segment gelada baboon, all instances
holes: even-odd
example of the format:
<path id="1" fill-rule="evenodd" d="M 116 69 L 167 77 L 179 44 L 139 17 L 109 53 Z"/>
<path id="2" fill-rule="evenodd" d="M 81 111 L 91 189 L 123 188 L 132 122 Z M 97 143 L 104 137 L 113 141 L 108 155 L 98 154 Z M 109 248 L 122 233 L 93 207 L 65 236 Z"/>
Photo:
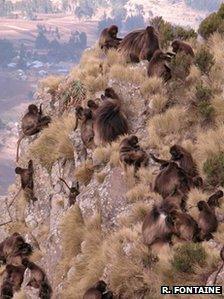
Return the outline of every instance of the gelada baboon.
<path id="1" fill-rule="evenodd" d="M 5 273 L 6 275 L 4 280 L 10 284 L 12 285 L 12 287 L 13 293 L 14 293 L 20 290 L 22 283 L 23 283 L 24 275 L 26 268 L 26 267 L 22 265 L 18 266 L 10 265 L 8 265 L 7 264 Z"/>
<path id="2" fill-rule="evenodd" d="M 125 166 L 125 170 L 127 165 L 133 165 L 136 172 L 141 166 L 147 166 L 148 164 L 148 156 L 146 153 L 139 145 L 138 137 L 134 135 L 124 138 L 121 142 L 119 148 L 119 154 L 121 163 Z"/>
<path id="3" fill-rule="evenodd" d="M 31 159 L 28 164 L 28 168 L 24 168 L 18 167 L 15 168 L 15 173 L 20 175 L 21 181 L 21 187 L 25 192 L 25 193 L 29 199 L 30 200 L 33 202 L 37 201 L 37 199 L 34 195 L 34 191 L 33 174 L 34 172 L 33 163 Z"/>
<path id="4" fill-rule="evenodd" d="M 189 55 L 193 57 L 195 56 L 192 47 L 188 44 L 182 41 L 178 40 L 174 40 L 171 45 L 173 49 L 173 52 L 177 53 L 179 52 L 183 52 L 187 55 Z"/>
<path id="5" fill-rule="evenodd" d="M 38 266 L 35 263 L 31 262 L 27 259 L 23 259 L 23 261 L 22 262 L 24 266 L 30 270 L 31 274 L 31 278 L 27 285 L 28 286 L 38 289 L 39 289 L 39 297 L 42 299 L 50 299 L 52 295 L 52 289 L 49 283 L 46 275 L 44 271 Z"/>
<path id="6" fill-rule="evenodd" d="M 121 100 L 112 88 L 107 88 L 103 97 L 102 95 L 103 102 L 95 112 L 94 129 L 94 139 L 95 145 L 97 145 L 109 143 L 117 139 L 120 135 L 124 135 L 128 133 L 128 124 L 127 119 L 122 109 L 122 105 Z"/>
<path id="7" fill-rule="evenodd" d="M 83 299 L 113 299 L 113 294 L 112 292 L 107 290 L 107 285 L 104 281 L 100 280 L 92 287 L 88 289 L 85 293 L 83 297 Z"/>
<path id="8" fill-rule="evenodd" d="M 205 201 L 200 201 L 197 203 L 198 211 L 199 209 L 198 223 L 202 233 L 202 238 L 206 240 L 209 240 L 214 237 L 213 236 L 212 233 L 216 232 L 218 227 L 218 221 L 215 212 L 214 208 L 209 206 L 209 204 Z"/>
<path id="9" fill-rule="evenodd" d="M 125 37 L 120 44 L 119 49 L 119 50 L 122 54 L 129 61 L 134 62 L 138 62 L 141 60 L 150 60 L 156 50 L 160 49 L 158 36 L 155 32 L 154 28 L 152 26 L 148 26 L 146 29 L 133 31 L 126 36 Z"/>
<path id="10" fill-rule="evenodd" d="M 182 193 L 180 190 L 176 189 L 169 195 L 169 196 L 163 199 L 162 205 L 164 210 L 168 212 L 172 212 L 174 210 L 181 210 L 179 211 L 185 212 L 186 210 L 186 204 L 187 198 L 186 194 Z"/>
<path id="11" fill-rule="evenodd" d="M 201 231 L 198 224 L 193 218 L 192 216 L 186 213 L 181 212 L 177 210 L 176 211 L 172 211 L 171 215 L 174 220 L 175 226 L 175 235 L 182 240 L 186 241 L 195 242 L 200 242 L 201 240 L 201 234 L 200 236 Z"/>
<path id="12" fill-rule="evenodd" d="M 161 78 L 166 82 L 171 79 L 171 70 L 169 66 L 167 65 L 167 61 L 170 59 L 169 56 L 160 50 L 156 50 L 153 55 L 151 59 L 148 64 L 147 73 L 148 73 L 148 77 L 151 77 L 156 76 Z"/>
<path id="13" fill-rule="evenodd" d="M 109 50 L 107 49 L 113 48 L 117 49 L 119 45 L 122 40 L 122 39 L 117 37 L 118 29 L 119 28 L 115 25 L 113 25 L 107 28 L 103 29 L 100 35 L 99 42 L 99 47 L 103 50 Z"/>
<path id="14" fill-rule="evenodd" d="M 61 178 L 60 179 L 66 186 L 69 190 L 70 191 L 69 196 L 69 206 L 70 206 L 74 205 L 76 201 L 76 197 L 80 194 L 79 189 L 79 183 L 77 182 L 75 187 L 71 186 L 73 187 L 69 187 L 69 186 L 65 180 Z"/>
<path id="15" fill-rule="evenodd" d="M 83 143 L 86 148 L 93 149 L 94 147 L 94 141 L 93 118 L 93 114 L 90 108 L 84 108 L 80 106 L 77 106 L 76 109 L 76 114 L 78 119 L 81 123 L 81 138 Z"/>
<path id="16" fill-rule="evenodd" d="M 194 183 L 202 184 L 202 180 L 199 176 L 199 175 L 196 163 L 195 162 L 192 157 L 192 156 L 189 152 L 179 145 L 174 144 L 170 149 L 171 159 L 171 160 L 177 162 L 181 168 L 185 171 L 190 178 L 194 180 L 193 184 Z"/>
<path id="17" fill-rule="evenodd" d="M 21 142 L 24 137 L 34 135 L 38 133 L 44 128 L 51 122 L 51 118 L 48 116 L 43 116 L 42 107 L 40 104 L 40 108 L 33 104 L 32 104 L 28 106 L 28 112 L 23 116 L 22 121 L 21 130 L 22 128 L 22 134 L 18 141 L 17 145 L 17 149 L 16 160 L 18 163 L 19 155 L 19 147 Z"/>
<path id="18" fill-rule="evenodd" d="M 222 190 L 218 190 L 218 191 L 214 193 L 214 194 L 210 196 L 207 202 L 211 209 L 214 209 L 216 207 L 220 207 L 220 200 L 223 196 L 224 194 Z"/>
<path id="19" fill-rule="evenodd" d="M 167 243 L 171 244 L 171 239 L 174 232 L 175 226 L 174 221 L 171 215 L 162 209 L 162 207 L 156 206 L 154 206 L 151 211 L 147 214 L 143 222 L 142 229 L 143 241 L 145 245 L 150 246 L 157 244 L 163 245 L 163 244 Z"/>
<path id="20" fill-rule="evenodd" d="M 175 162 L 168 162 L 161 167 L 163 167 L 160 172 L 155 179 L 154 186 L 154 191 L 158 193 L 164 198 L 165 198 L 171 195 L 175 190 L 179 190 L 182 194 L 186 194 L 190 191 L 190 186 L 189 181 L 187 175 L 183 169 L 178 166 Z"/>
<path id="21" fill-rule="evenodd" d="M 17 233 L 14 233 L 9 237 L 4 240 L 4 241 L 0 243 L 0 260 L 4 263 L 8 262 L 8 258 L 9 259 L 12 257 L 19 255 L 23 257 L 29 256 L 31 255 L 33 250 L 31 245 L 25 242 L 25 241 L 21 235 Z"/>

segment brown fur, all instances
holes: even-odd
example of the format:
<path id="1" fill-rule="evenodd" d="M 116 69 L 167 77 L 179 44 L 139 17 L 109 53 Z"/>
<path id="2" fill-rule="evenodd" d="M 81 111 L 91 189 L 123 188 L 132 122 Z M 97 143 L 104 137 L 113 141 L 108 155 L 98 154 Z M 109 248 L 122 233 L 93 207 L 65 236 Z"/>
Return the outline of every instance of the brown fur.
<path id="1" fill-rule="evenodd" d="M 107 291 L 107 284 L 103 281 L 98 281 L 94 286 L 88 289 L 85 293 L 83 297 L 83 299 L 113 299 L 113 294 L 111 293 L 113 292 Z"/>
<path id="2" fill-rule="evenodd" d="M 105 94 L 102 98 L 104 101 L 100 107 L 96 110 L 94 124 L 94 140 L 96 145 L 104 144 L 109 143 L 115 140 L 120 136 L 128 133 L 128 124 L 127 119 L 125 115 L 122 110 L 121 101 L 119 97 L 112 88 L 108 88 L 105 90 Z"/>
<path id="3" fill-rule="evenodd" d="M 216 207 L 220 207 L 220 200 L 223 196 L 223 192 L 222 190 L 218 190 L 218 191 L 214 193 L 214 194 L 210 196 L 207 202 L 211 209 L 214 209 Z"/>
<path id="4" fill-rule="evenodd" d="M 138 62 L 141 60 L 151 59 L 155 51 L 159 49 L 159 42 L 158 37 L 155 32 L 153 26 L 149 26 L 145 29 L 141 30 L 137 30 L 130 33 L 123 39 L 119 47 L 119 51 L 125 56 L 128 61 L 134 62 Z"/>
<path id="5" fill-rule="evenodd" d="M 189 55 L 193 57 L 195 56 L 192 47 L 188 44 L 182 41 L 178 40 L 174 40 L 171 45 L 173 49 L 173 52 L 177 53 L 179 52 L 183 52 L 187 55 Z"/>
<path id="6" fill-rule="evenodd" d="M 165 198 L 171 195 L 175 190 L 179 190 L 181 193 L 185 194 L 189 191 L 190 187 L 190 184 L 186 174 L 183 169 L 178 166 L 175 162 L 168 162 L 163 168 L 157 176 L 154 183 L 154 191 L 158 193 L 164 198 Z"/>
<path id="7" fill-rule="evenodd" d="M 5 275 L 6 273 L 5 281 L 9 282 L 12 286 L 13 292 L 14 293 L 20 290 L 21 286 L 23 282 L 24 274 L 26 269 L 27 268 L 22 265 L 20 266 L 7 265 Z"/>
<path id="8" fill-rule="evenodd" d="M 4 262 L 2 263 L 5 263 L 9 261 L 11 262 L 11 259 L 16 257 L 19 256 L 25 257 L 30 255 L 32 252 L 32 247 L 27 243 L 25 241 L 21 235 L 17 233 L 15 233 L 10 236 L 11 237 L 6 238 L 3 242 L 0 243 L 0 260 Z"/>
<path id="9" fill-rule="evenodd" d="M 209 206 L 207 202 L 203 201 L 199 201 L 197 205 L 197 206 L 199 210 L 198 223 L 201 229 L 202 233 L 202 238 L 208 240 L 212 238 L 212 233 L 217 231 L 218 226 L 218 222 L 214 209 Z"/>
<path id="10" fill-rule="evenodd" d="M 153 55 L 152 59 L 149 61 L 147 70 L 148 76 L 148 77 L 152 77 L 155 76 L 163 78 L 163 79 L 165 82 L 171 79 L 171 70 L 167 64 L 166 63 L 169 59 L 169 57 L 164 53 L 160 50 L 156 50 Z"/>
<path id="11" fill-rule="evenodd" d="M 34 172 L 33 163 L 31 159 L 28 164 L 28 168 L 26 169 L 27 168 L 16 167 L 15 169 L 15 173 L 20 175 L 21 179 L 21 188 L 25 191 L 31 201 L 32 200 L 33 202 L 37 201 L 37 199 L 34 195 L 34 191 L 33 174 Z"/>
<path id="12" fill-rule="evenodd" d="M 51 122 L 51 118 L 48 116 L 43 116 L 42 110 L 42 106 L 40 106 L 39 110 L 36 105 L 32 104 L 28 106 L 28 112 L 23 116 L 22 121 L 21 130 L 22 128 L 22 135 L 19 139 L 17 145 L 17 154 L 16 161 L 18 161 L 19 157 L 19 147 L 22 140 L 25 136 L 31 136 L 37 134 Z"/>
<path id="13" fill-rule="evenodd" d="M 144 220 L 142 227 L 143 240 L 145 245 L 150 246 L 151 246 L 157 243 L 158 244 L 171 243 L 171 239 L 174 232 L 174 224 L 169 214 L 160 207 L 156 206 L 154 206 L 152 210 L 147 214 Z"/>
<path id="14" fill-rule="evenodd" d="M 118 27 L 115 25 L 113 25 L 108 28 L 103 29 L 100 35 L 99 42 L 99 47 L 103 50 L 107 50 L 111 48 L 113 48 L 117 49 L 122 39 L 118 38 L 117 35 L 118 31 Z"/>
<path id="15" fill-rule="evenodd" d="M 132 135 L 128 137 L 123 139 L 120 144 L 119 149 L 120 160 L 126 168 L 127 165 L 134 165 L 135 171 L 136 171 L 142 166 L 147 166 L 148 164 L 148 156 L 144 150 L 139 146 L 137 137 L 138 136 Z"/>
<path id="16" fill-rule="evenodd" d="M 81 137 L 82 141 L 86 148 L 93 149 L 94 145 L 94 140 L 93 121 L 93 116 L 92 111 L 88 108 L 84 108 L 80 106 L 79 105 L 76 109 L 76 113 L 78 118 L 81 122 Z"/>
<path id="17" fill-rule="evenodd" d="M 178 190 L 174 190 L 174 192 L 164 199 L 162 203 L 163 207 L 166 211 L 171 212 L 175 210 L 179 210 L 183 212 L 187 211 L 186 210 L 186 202 L 187 198 L 185 194 L 184 194 Z"/>
<path id="18" fill-rule="evenodd" d="M 46 275 L 44 271 L 38 266 L 34 263 L 29 261 L 26 259 L 23 260 L 23 265 L 29 269 L 31 273 L 31 278 L 27 285 L 28 286 L 39 289 L 39 297 L 42 299 L 50 299 L 52 295 L 52 289 L 49 283 Z"/>
<path id="19" fill-rule="evenodd" d="M 199 242 L 201 241 L 200 234 L 200 229 L 197 222 L 192 218 L 189 214 L 178 211 L 173 211 L 172 214 L 173 219 L 174 217 L 175 229 L 175 235 L 181 239 L 181 240 L 195 242 Z"/>
<path id="20" fill-rule="evenodd" d="M 214 280 L 212 285 L 216 285 L 217 280 L 218 276 L 223 268 L 224 266 L 224 246 L 223 246 L 220 252 L 220 256 L 222 260 L 221 266 L 219 268 L 215 276 L 214 275 Z"/>

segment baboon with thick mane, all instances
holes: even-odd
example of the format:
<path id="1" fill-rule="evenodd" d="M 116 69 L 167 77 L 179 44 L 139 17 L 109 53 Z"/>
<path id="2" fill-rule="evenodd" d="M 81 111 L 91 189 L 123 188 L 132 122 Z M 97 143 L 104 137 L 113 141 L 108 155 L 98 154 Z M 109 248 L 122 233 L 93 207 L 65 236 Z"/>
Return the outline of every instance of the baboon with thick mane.
<path id="1" fill-rule="evenodd" d="M 150 60 L 156 50 L 160 49 L 158 36 L 155 32 L 154 28 L 152 26 L 148 26 L 146 29 L 138 30 L 132 32 L 125 36 L 121 43 L 120 42 L 119 50 L 124 56 L 129 61 L 134 62 L 138 62 L 141 60 Z"/>
<path id="2" fill-rule="evenodd" d="M 17 163 L 19 159 L 19 147 L 21 142 L 24 137 L 34 135 L 38 133 L 44 128 L 48 126 L 52 119 L 48 116 L 43 116 L 42 107 L 40 104 L 40 108 L 33 104 L 32 104 L 28 106 L 28 112 L 23 116 L 22 121 L 21 130 L 22 128 L 22 134 L 18 141 L 17 146 L 17 150 L 16 159 Z"/>
<path id="3" fill-rule="evenodd" d="M 147 214 L 143 222 L 142 229 L 143 241 L 145 245 L 150 246 L 151 246 L 157 243 L 163 245 L 161 244 L 170 243 L 171 245 L 171 239 L 174 232 L 175 226 L 173 220 L 173 219 L 170 214 L 163 210 L 163 208 L 158 206 L 154 206 L 151 211 Z"/>
<path id="4" fill-rule="evenodd" d="M 113 88 L 107 88 L 102 98 L 103 102 L 96 111 L 95 114 L 93 128 L 94 126 L 94 139 L 95 145 L 97 145 L 109 143 L 117 139 L 120 135 L 124 135 L 128 133 L 128 125 L 127 118 L 122 109 L 122 105 L 120 97 L 116 94 Z"/>
<path id="5" fill-rule="evenodd" d="M 123 139 L 120 144 L 119 149 L 120 162 L 126 167 L 128 165 L 133 165 L 136 172 L 141 166 L 147 166 L 148 164 L 148 156 L 146 153 L 139 145 L 138 137 L 134 135 L 132 135 Z"/>
<path id="6" fill-rule="evenodd" d="M 173 52 L 177 53 L 179 52 L 183 52 L 187 55 L 189 55 L 193 57 L 195 56 L 192 47 L 188 44 L 180 40 L 174 40 L 171 45 L 173 49 Z"/>
<path id="7" fill-rule="evenodd" d="M 119 28 L 115 25 L 113 25 L 107 28 L 103 29 L 100 35 L 99 42 L 99 47 L 103 50 L 109 50 L 107 49 L 113 48 L 117 49 L 119 45 L 122 40 L 122 39 L 117 37 L 118 29 Z"/>
<path id="8" fill-rule="evenodd" d="M 155 51 L 151 59 L 148 64 L 147 73 L 148 73 L 148 77 L 151 77 L 156 76 L 161 78 L 166 82 L 171 79 L 171 70 L 167 63 L 170 59 L 170 57 L 166 54 L 160 50 L 159 49 Z"/>
<path id="9" fill-rule="evenodd" d="M 20 175 L 21 181 L 21 187 L 26 193 L 31 201 L 35 202 L 37 199 L 34 195 L 34 189 L 33 176 L 34 170 L 33 166 L 33 162 L 31 159 L 28 163 L 28 168 L 24 168 L 18 167 L 15 168 L 15 173 Z"/>

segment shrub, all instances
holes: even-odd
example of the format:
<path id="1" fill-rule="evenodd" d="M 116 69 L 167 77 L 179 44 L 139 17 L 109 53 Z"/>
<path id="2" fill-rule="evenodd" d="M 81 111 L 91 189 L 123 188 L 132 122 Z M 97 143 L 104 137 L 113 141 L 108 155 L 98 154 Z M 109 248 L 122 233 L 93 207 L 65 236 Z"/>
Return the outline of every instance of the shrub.
<path id="1" fill-rule="evenodd" d="M 208 101 L 210 100 L 212 95 L 212 91 L 209 87 L 204 85 L 201 83 L 196 85 L 196 90 L 195 95 L 198 102 L 204 101 Z"/>
<path id="2" fill-rule="evenodd" d="M 212 13 L 206 18 L 202 21 L 199 27 L 199 29 L 198 31 L 201 36 L 206 39 L 212 34 L 216 31 L 217 31 L 220 26 L 222 22 L 222 19 L 216 14 L 218 13 Z"/>
<path id="3" fill-rule="evenodd" d="M 194 274 L 194 270 L 197 266 L 201 267 L 205 264 L 207 255 L 205 250 L 202 246 L 201 244 L 190 243 L 186 243 L 186 244 L 177 247 L 174 254 L 173 258 L 171 262 L 172 266 L 175 270 L 179 272 L 190 273 Z"/>
<path id="4" fill-rule="evenodd" d="M 75 103 L 78 103 L 85 99 L 86 95 L 86 89 L 82 83 L 78 80 L 75 80 L 69 81 L 65 82 L 59 86 L 58 96 L 59 102 L 60 107 L 62 111 L 63 111 L 70 106 L 74 106 Z"/>
<path id="5" fill-rule="evenodd" d="M 211 54 L 206 46 L 202 46 L 198 52 L 196 53 L 195 58 L 195 64 L 198 66 L 202 73 L 207 74 L 209 73 L 212 67 L 215 63 L 214 57 L 213 54 Z"/>
<path id="6" fill-rule="evenodd" d="M 203 121 L 210 121 L 214 115 L 215 111 L 212 105 L 207 101 L 202 101 L 202 102 L 198 104 L 198 110 L 203 119 Z"/>
<path id="7" fill-rule="evenodd" d="M 208 183 L 214 186 L 220 185 L 224 187 L 224 152 L 222 152 L 208 158 L 205 162 L 203 166 L 203 169 L 205 173 L 207 176 Z"/>

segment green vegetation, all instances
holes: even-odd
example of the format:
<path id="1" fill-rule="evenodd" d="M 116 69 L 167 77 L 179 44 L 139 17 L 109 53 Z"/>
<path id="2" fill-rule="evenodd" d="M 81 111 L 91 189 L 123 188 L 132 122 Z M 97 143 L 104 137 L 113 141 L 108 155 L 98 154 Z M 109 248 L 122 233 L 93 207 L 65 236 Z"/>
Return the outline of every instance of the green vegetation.
<path id="1" fill-rule="evenodd" d="M 197 52 L 195 56 L 195 63 L 204 74 L 208 74 L 210 71 L 215 62 L 214 61 L 214 57 L 210 52 L 206 46 L 201 46 L 199 50 Z"/>
<path id="2" fill-rule="evenodd" d="M 214 186 L 215 186 L 219 185 L 224 186 L 224 152 L 222 152 L 215 155 L 213 155 L 210 157 L 205 161 L 203 169 L 207 177 L 208 183 Z"/>

